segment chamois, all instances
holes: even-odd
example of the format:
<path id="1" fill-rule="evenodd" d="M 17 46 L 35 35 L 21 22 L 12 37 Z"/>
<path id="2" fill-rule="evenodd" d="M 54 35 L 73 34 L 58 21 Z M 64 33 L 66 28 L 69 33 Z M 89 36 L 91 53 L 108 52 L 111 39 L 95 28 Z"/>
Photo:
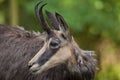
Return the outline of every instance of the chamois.
<path id="1" fill-rule="evenodd" d="M 91 51 L 81 50 L 70 33 L 67 24 L 61 15 L 57 13 L 54 15 L 46 10 L 46 14 L 53 28 L 51 29 L 48 24 L 46 20 L 44 19 L 42 11 L 43 7 L 47 4 L 43 4 L 39 9 L 39 5 L 43 2 L 38 2 L 35 7 L 35 9 L 36 15 L 42 27 L 45 32 L 37 34 L 29 31 L 18 28 L 11 27 L 6 25 L 0 25 L 0 80 L 93 80 L 95 75 L 96 69 L 96 59 L 94 59 L 94 53 Z"/>

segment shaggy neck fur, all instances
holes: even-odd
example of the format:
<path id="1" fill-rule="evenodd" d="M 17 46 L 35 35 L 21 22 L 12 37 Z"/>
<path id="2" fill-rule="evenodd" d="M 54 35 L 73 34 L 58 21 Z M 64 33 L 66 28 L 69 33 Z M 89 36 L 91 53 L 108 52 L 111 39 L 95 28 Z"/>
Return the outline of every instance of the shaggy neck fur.
<path id="1" fill-rule="evenodd" d="M 83 79 L 82 79 L 80 75 L 78 73 L 74 73 L 70 72 L 67 68 L 68 67 L 64 65 L 60 65 L 47 71 L 43 73 L 38 75 L 37 80 L 85 80 Z"/>
<path id="2" fill-rule="evenodd" d="M 79 67 L 79 71 L 73 72 L 72 73 L 69 69 L 68 71 L 68 67 L 64 65 L 60 65 L 47 71 L 41 74 L 37 75 L 37 80 L 93 80 L 94 79 L 94 75 L 90 75 L 92 74 L 88 71 L 89 72 L 84 71 L 86 72 L 80 72 L 80 69 L 82 71 Z"/>

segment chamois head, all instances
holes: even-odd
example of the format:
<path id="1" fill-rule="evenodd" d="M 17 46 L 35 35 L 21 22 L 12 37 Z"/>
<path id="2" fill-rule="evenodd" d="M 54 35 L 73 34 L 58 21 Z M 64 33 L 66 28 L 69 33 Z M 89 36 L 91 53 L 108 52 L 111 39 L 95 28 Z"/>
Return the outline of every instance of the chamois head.
<path id="1" fill-rule="evenodd" d="M 63 64 L 66 65 L 71 72 L 77 72 L 81 73 L 81 71 L 84 71 L 85 73 L 85 68 L 87 67 L 86 71 L 87 73 L 88 69 L 92 72 L 90 73 L 94 73 L 95 65 L 95 60 L 92 55 L 93 52 L 91 51 L 87 51 L 81 50 L 77 44 L 74 39 L 70 34 L 67 23 L 65 21 L 61 15 L 57 13 L 55 13 L 55 15 L 47 11 L 46 10 L 46 14 L 53 28 L 54 29 L 50 29 L 50 28 L 43 16 L 42 9 L 46 4 L 43 4 L 38 11 L 38 7 L 41 2 L 40 2 L 35 6 L 35 10 L 37 14 L 37 16 L 44 30 L 45 31 L 47 32 L 47 36 L 46 38 L 43 46 L 35 56 L 30 60 L 28 64 L 30 68 L 30 71 L 36 74 L 41 73 L 59 65 Z"/>

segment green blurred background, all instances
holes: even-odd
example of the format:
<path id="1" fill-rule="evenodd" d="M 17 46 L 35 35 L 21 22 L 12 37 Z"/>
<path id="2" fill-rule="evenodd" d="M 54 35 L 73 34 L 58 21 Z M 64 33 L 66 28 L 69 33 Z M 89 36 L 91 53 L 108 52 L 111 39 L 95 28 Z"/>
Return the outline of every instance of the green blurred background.
<path id="1" fill-rule="evenodd" d="M 98 55 L 98 60 L 100 70 L 98 72 L 96 76 L 96 80 L 120 80 L 120 30 L 120 0 L 43 0 L 49 4 L 43 9 L 53 12 L 51 13 L 59 12 L 65 19 L 70 27 L 71 32 L 74 37 L 82 49 L 89 50 L 95 50 L 97 55 Z M 36 31 L 41 31 L 42 33 L 42 30 L 35 16 L 34 9 L 35 4 L 39 1 L 37 0 L 0 0 L 0 24 L 4 24 L 14 26 L 22 26 L 26 29 L 31 31 L 35 30 Z"/>

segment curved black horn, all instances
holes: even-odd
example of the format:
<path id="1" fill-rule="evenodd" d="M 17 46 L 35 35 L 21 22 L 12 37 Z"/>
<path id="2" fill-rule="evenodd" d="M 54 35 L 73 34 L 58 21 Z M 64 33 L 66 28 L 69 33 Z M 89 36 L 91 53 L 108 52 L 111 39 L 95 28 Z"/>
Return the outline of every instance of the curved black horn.
<path id="1" fill-rule="evenodd" d="M 51 24 L 54 28 L 54 29 L 59 30 L 59 24 L 55 16 L 55 15 L 48 11 L 46 11 L 46 14 Z"/>
<path id="2" fill-rule="evenodd" d="M 39 10 L 38 8 L 39 4 L 43 1 L 41 1 L 37 3 L 35 7 L 35 12 L 38 19 L 39 20 L 42 27 L 48 34 L 51 34 L 52 31 L 51 30 L 49 27 L 49 26 L 44 18 L 42 11 L 43 7 L 48 3 L 43 4 L 40 8 Z"/>

